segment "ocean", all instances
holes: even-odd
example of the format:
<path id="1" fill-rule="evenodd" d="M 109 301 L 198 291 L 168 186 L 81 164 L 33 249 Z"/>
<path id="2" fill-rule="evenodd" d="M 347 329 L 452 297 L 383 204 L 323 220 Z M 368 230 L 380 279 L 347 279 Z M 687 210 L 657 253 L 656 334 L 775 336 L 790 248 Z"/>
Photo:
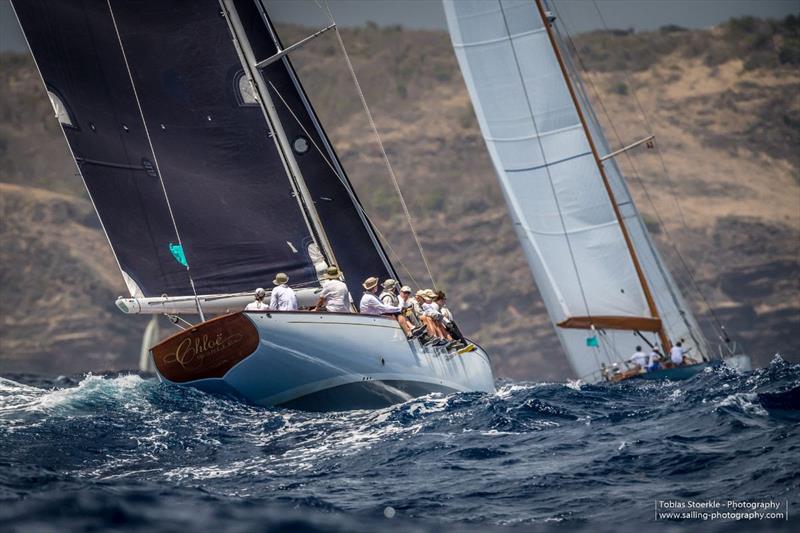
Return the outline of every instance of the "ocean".
<path id="1" fill-rule="evenodd" d="M 712 531 L 798 530 L 800 511 L 800 366 L 776 357 L 768 367 L 744 374 L 725 367 L 709 369 L 688 381 L 607 384 L 499 382 L 497 394 L 432 395 L 382 410 L 319 414 L 261 407 L 159 383 L 156 378 L 130 373 L 50 378 L 9 374 L 0 379 L 0 530 L 21 532 L 82 530 L 149 531 L 491 531 L 498 530 L 675 531 L 698 526 Z"/>

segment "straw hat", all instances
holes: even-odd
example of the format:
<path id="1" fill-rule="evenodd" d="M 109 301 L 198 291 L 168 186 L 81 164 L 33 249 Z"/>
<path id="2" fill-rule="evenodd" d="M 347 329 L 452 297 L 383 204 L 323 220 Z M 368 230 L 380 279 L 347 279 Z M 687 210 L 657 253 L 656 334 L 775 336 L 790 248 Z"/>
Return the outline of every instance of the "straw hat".
<path id="1" fill-rule="evenodd" d="M 280 285 L 284 284 L 288 282 L 289 278 L 285 273 L 278 273 L 273 281 L 274 286 L 275 285 Z"/>
<path id="2" fill-rule="evenodd" d="M 323 274 L 323 278 L 328 280 L 337 279 L 341 278 L 341 273 L 338 267 L 334 265 L 327 267 L 325 274 Z"/>
<path id="3" fill-rule="evenodd" d="M 254 294 L 255 298 L 263 298 L 266 294 L 266 293 L 265 289 L 261 288 L 257 288 Z"/>
<path id="4" fill-rule="evenodd" d="M 377 277 L 370 277 L 366 279 L 362 285 L 363 289 L 370 290 L 374 288 L 378 285 L 378 281 L 379 281 Z"/>
<path id="5" fill-rule="evenodd" d="M 406 292 L 411 293 L 413 292 L 411 288 L 409 286 L 405 285 L 401 287 L 400 292 Z"/>
<path id="6" fill-rule="evenodd" d="M 418 290 L 415 294 L 415 296 L 423 298 L 427 297 L 425 295 L 425 291 L 423 290 Z"/>
<path id="7" fill-rule="evenodd" d="M 436 292 L 431 289 L 427 289 L 423 292 L 425 293 L 425 297 L 430 299 L 433 300 L 437 299 L 437 295 Z"/>
<path id="8" fill-rule="evenodd" d="M 385 289 L 390 290 L 397 286 L 397 281 L 393 279 L 387 279 L 382 283 L 382 287 Z"/>

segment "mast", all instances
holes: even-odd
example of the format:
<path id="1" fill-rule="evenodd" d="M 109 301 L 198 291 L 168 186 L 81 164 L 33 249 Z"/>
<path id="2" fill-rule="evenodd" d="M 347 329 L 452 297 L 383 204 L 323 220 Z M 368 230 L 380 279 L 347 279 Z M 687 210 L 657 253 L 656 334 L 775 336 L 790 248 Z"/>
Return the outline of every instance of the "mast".
<path id="1" fill-rule="evenodd" d="M 253 82 L 258 93 L 260 103 L 269 124 L 277 140 L 278 147 L 287 168 L 289 175 L 293 177 L 292 184 L 297 190 L 310 220 L 310 224 L 320 242 L 321 249 L 329 264 L 337 264 L 333 250 L 318 215 L 312 198 L 293 153 L 291 146 L 274 105 L 265 80 L 258 66 L 258 61 L 250 45 L 235 6 L 232 0 L 219 0 L 230 29 L 237 50 L 241 55 L 241 60 L 248 76 Z"/>
<path id="2" fill-rule="evenodd" d="M 256 0 L 257 7 L 270 36 L 277 49 L 282 51 L 275 55 L 284 54 L 279 59 L 274 56 L 268 60 L 282 60 L 290 77 L 322 143 L 327 155 L 328 161 L 335 167 L 335 171 L 355 206 L 358 215 L 366 229 L 373 244 L 385 267 L 394 279 L 399 280 L 398 275 L 381 244 L 372 223 L 366 215 L 365 211 L 352 186 L 331 143 L 318 118 L 305 91 L 302 86 L 288 56 L 288 51 L 329 30 L 336 27 L 335 22 L 323 29 L 291 46 L 284 48 L 268 14 L 263 0 Z"/>
<path id="3" fill-rule="evenodd" d="M 648 283 L 632 243 L 632 241 L 622 216 L 612 188 L 584 115 L 578 98 L 569 75 L 543 4 L 543 0 L 535 0 L 537 8 L 558 63 L 581 124 L 586 136 L 594 159 L 597 166 L 607 193 L 634 266 L 635 271 L 643 292 L 652 318 L 661 319 Z M 663 349 L 666 354 L 672 346 L 663 327 L 663 323 L 657 332 Z"/>

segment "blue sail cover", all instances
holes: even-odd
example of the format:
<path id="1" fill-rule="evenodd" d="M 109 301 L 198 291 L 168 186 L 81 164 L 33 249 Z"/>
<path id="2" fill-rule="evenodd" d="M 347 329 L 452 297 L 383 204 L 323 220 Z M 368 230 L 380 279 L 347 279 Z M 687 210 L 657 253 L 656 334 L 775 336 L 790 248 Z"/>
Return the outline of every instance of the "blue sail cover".
<path id="1" fill-rule="evenodd" d="M 292 186 L 261 108 L 242 99 L 241 80 L 243 69 L 226 22 L 216 0 L 186 0 L 162 2 L 144 0 L 15 0 L 13 4 L 48 90 L 62 101 L 73 125 L 63 125 L 66 136 L 132 294 L 147 296 L 191 294 L 187 270 L 174 256 L 172 247 L 179 242 L 198 294 L 243 292 L 267 284 L 279 270 L 289 274 L 292 285 L 313 285 L 318 280 L 308 249 L 317 239 Z M 347 190 L 313 149 L 297 158 L 324 223 L 334 225 L 327 233 L 346 274 L 385 275 L 389 268 Z M 265 72 L 290 103 L 300 103 L 299 86 L 292 83 L 287 62 Z M 264 21 L 250 0 L 240 4 L 249 9 L 250 37 L 269 36 Z M 309 123 L 308 131 L 315 134 L 305 107 L 297 105 L 293 111 Z M 287 120 L 285 127 L 292 140 L 300 136 Z M 338 221 L 354 225 L 342 232 Z"/>

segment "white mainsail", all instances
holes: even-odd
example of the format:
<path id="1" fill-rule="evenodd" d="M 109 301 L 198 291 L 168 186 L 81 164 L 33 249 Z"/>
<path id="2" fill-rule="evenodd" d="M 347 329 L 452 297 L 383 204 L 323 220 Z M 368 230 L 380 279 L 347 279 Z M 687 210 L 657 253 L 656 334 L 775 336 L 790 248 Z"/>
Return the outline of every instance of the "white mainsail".
<path id="1" fill-rule="evenodd" d="M 633 332 L 635 328 L 653 344 L 660 342 L 655 332 L 656 317 L 672 342 L 685 338 L 685 346 L 707 354 L 700 330 L 656 251 L 615 163 L 610 159 L 603 165 L 658 312 L 651 310 L 624 235 L 591 148 L 587 127 L 599 151 L 608 152 L 604 138 L 584 96 L 577 92 L 587 125 L 583 125 L 538 8 L 532 0 L 443 0 L 453 45 L 487 146 L 511 212 L 511 216 L 549 314 L 576 374 L 587 379 L 599 379 L 600 364 L 614 362 L 631 354 L 642 339 Z M 603 327 L 603 317 L 613 317 L 616 326 Z M 571 327 L 567 328 L 556 325 L 571 319 Z M 596 325 L 599 332 L 574 327 L 590 328 L 589 323 Z"/>

